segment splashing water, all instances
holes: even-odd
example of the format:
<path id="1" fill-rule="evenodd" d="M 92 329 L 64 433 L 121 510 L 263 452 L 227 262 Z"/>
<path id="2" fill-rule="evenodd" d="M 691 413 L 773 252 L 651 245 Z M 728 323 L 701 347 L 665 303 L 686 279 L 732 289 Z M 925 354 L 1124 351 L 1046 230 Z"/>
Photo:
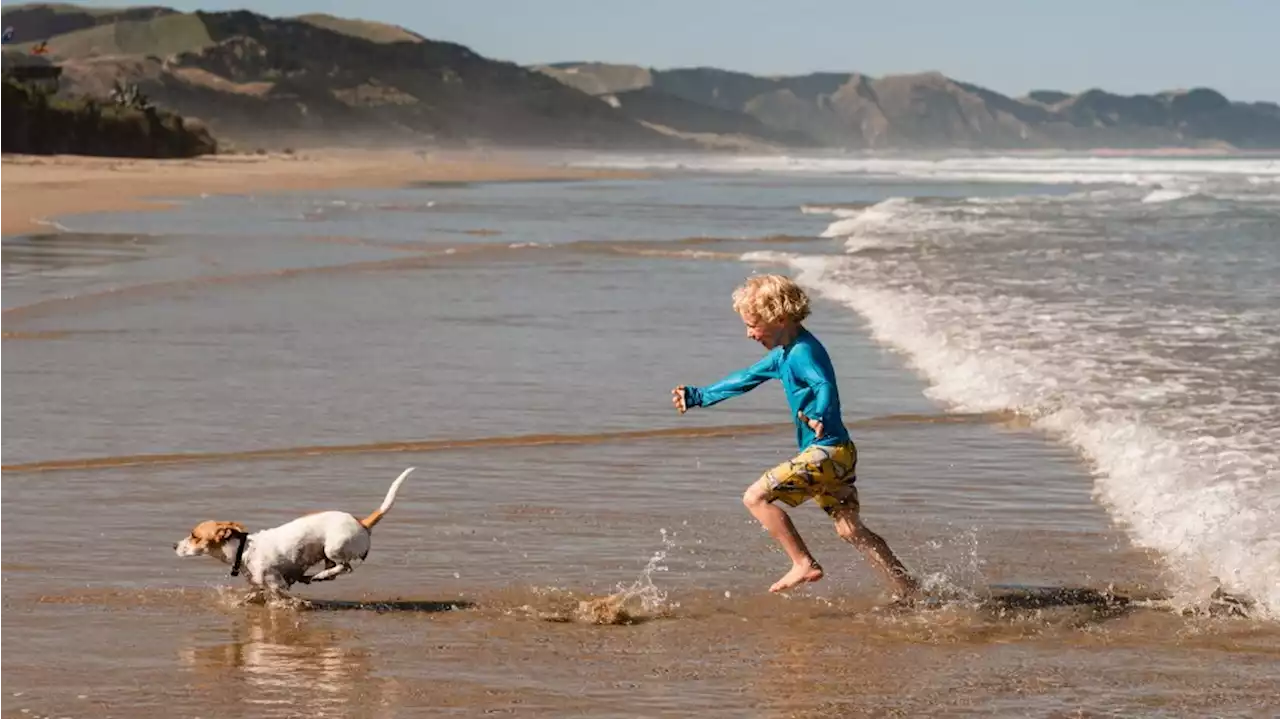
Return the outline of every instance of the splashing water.
<path id="1" fill-rule="evenodd" d="M 954 528 L 946 534 L 946 540 L 932 540 L 926 544 L 934 553 L 957 557 L 936 570 L 923 572 L 919 578 L 924 595 L 934 600 L 961 601 L 977 602 L 980 597 L 978 588 L 986 585 L 987 579 L 984 569 L 987 563 L 980 550 L 980 540 L 978 528 L 972 526 L 965 528 Z"/>
<path id="2" fill-rule="evenodd" d="M 675 533 L 661 528 L 662 546 L 651 556 L 638 579 L 628 585 L 619 582 L 614 593 L 605 597 L 579 601 L 576 616 L 578 621 L 594 624 L 630 624 L 665 615 L 672 608 L 667 602 L 668 594 L 653 582 L 653 573 L 668 571 L 668 566 L 664 563 L 675 544 Z"/>

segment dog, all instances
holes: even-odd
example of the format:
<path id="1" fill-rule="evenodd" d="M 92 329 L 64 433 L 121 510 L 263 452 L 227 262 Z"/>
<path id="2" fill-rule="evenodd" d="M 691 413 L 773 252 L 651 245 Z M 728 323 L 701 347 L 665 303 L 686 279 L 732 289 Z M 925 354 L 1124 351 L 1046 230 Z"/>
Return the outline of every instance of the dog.
<path id="1" fill-rule="evenodd" d="M 247 581 L 256 588 L 281 594 L 295 584 L 330 580 L 353 571 L 355 562 L 364 560 L 371 549 L 371 530 L 393 506 L 399 486 L 415 468 L 405 470 L 391 485 L 380 507 L 363 519 L 338 511 L 324 511 L 307 515 L 277 527 L 249 534 L 241 523 L 225 521 L 205 521 L 196 525 L 188 536 L 173 546 L 179 557 L 210 556 L 232 566 L 230 576 L 238 576 L 243 568 Z M 305 572 L 322 562 L 325 567 L 310 576 Z"/>

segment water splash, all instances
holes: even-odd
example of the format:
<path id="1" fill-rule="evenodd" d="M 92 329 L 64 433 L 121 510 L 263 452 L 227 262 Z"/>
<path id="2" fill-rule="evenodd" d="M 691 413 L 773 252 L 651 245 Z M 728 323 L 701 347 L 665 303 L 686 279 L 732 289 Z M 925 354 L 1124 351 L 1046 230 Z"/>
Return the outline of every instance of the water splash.
<path id="1" fill-rule="evenodd" d="M 987 580 L 984 567 L 988 564 L 981 551 L 979 528 L 975 526 L 964 528 L 950 527 L 945 540 L 933 540 L 926 543 L 934 556 L 953 557 L 938 568 L 920 573 L 919 579 L 924 596 L 934 602 L 949 602 L 976 603 L 980 598 L 976 588 L 986 586 Z"/>
<path id="2" fill-rule="evenodd" d="M 662 527 L 661 531 L 662 545 L 649 559 L 639 578 L 629 584 L 619 583 L 614 593 L 609 596 L 579 601 L 575 617 L 578 621 L 593 624 L 631 624 L 667 615 L 674 606 L 668 603 L 668 593 L 656 585 L 653 579 L 655 573 L 668 571 L 669 567 L 665 563 L 670 551 L 675 548 L 675 534 Z"/>

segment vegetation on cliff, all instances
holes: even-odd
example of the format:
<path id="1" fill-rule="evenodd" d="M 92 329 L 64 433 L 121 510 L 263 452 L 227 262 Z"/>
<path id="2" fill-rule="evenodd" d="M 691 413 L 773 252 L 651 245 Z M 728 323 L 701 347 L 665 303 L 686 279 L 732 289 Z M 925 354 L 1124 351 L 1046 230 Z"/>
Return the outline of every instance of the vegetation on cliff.
<path id="1" fill-rule="evenodd" d="M 3 83 L 3 151 L 7 153 L 50 154 L 72 154 L 129 157 L 170 158 L 190 157 L 217 152 L 217 144 L 208 131 L 197 123 L 191 123 L 174 113 L 158 109 L 127 93 L 117 101 L 103 101 L 96 98 L 58 99 L 37 87 L 6 77 Z"/>

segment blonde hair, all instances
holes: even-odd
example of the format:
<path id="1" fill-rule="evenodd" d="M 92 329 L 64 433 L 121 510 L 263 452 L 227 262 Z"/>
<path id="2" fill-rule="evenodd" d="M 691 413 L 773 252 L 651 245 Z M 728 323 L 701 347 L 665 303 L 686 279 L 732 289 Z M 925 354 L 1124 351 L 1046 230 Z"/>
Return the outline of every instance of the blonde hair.
<path id="1" fill-rule="evenodd" d="M 810 315 L 810 302 L 806 293 L 791 278 L 781 275 L 752 275 L 739 287 L 733 292 L 733 309 L 742 316 L 753 316 L 767 323 L 776 323 L 786 321 L 799 323 Z"/>

